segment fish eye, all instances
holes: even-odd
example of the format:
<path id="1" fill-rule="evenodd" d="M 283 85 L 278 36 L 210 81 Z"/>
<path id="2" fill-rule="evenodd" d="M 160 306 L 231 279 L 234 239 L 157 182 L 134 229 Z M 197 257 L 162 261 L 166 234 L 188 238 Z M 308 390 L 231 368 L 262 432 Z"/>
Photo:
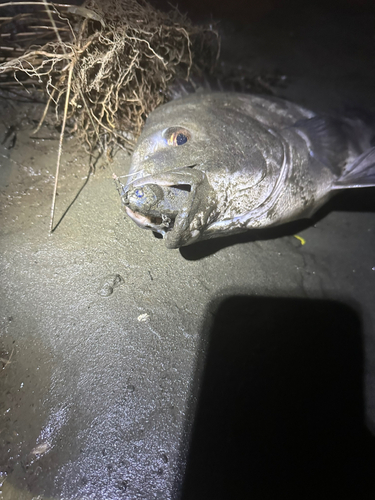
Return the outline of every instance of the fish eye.
<path id="1" fill-rule="evenodd" d="M 186 143 L 190 140 L 191 136 L 190 132 L 186 129 L 181 127 L 171 127 L 166 130 L 163 134 L 163 136 L 169 146 L 180 146 Z"/>

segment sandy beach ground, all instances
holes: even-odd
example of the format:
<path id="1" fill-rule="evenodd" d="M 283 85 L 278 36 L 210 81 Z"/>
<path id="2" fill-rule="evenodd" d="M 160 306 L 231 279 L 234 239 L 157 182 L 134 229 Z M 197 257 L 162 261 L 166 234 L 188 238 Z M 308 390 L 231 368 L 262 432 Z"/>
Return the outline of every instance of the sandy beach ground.
<path id="1" fill-rule="evenodd" d="M 0 416 L 1 500 L 42 499 L 142 499 L 279 498 L 271 493 L 281 489 L 291 498 L 326 498 L 318 487 L 321 477 L 330 480 L 328 489 L 340 498 L 365 498 L 370 490 L 375 424 L 375 189 L 340 194 L 311 221 L 271 231 L 206 242 L 179 250 L 169 250 L 149 232 L 140 229 L 124 215 L 111 174 L 127 174 L 130 157 L 120 151 L 110 164 L 101 157 L 88 181 L 89 158 L 73 137 L 65 139 L 55 221 L 69 208 L 53 235 L 47 233 L 59 133 L 49 125 L 31 137 L 44 105 L 1 98 L 0 141 L 0 281 Z M 375 112 L 375 31 L 373 21 L 363 12 L 319 13 L 311 10 L 297 20 L 274 11 L 257 23 L 240 27 L 223 22 L 223 58 L 261 72 L 278 70 L 286 75 L 285 87 L 274 89 L 278 95 L 323 113 L 351 106 Z M 13 148 L 11 136 L 3 141 L 11 125 L 17 133 Z"/>

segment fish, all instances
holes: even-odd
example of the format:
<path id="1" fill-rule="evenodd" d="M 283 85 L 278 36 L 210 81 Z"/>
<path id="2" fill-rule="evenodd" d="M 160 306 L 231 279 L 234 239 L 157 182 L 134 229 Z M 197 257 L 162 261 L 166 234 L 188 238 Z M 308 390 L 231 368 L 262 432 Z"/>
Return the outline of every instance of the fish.
<path id="1" fill-rule="evenodd" d="M 162 105 L 149 114 L 132 156 L 129 177 L 121 192 L 122 203 L 128 216 L 141 228 L 152 230 L 156 236 L 163 239 L 167 248 L 174 249 L 202 240 L 230 235 L 245 231 L 275 226 L 298 219 L 310 217 L 337 192 L 343 189 L 375 186 L 375 129 L 361 118 L 319 115 L 301 106 L 277 97 L 225 92 L 208 91 L 188 95 Z"/>

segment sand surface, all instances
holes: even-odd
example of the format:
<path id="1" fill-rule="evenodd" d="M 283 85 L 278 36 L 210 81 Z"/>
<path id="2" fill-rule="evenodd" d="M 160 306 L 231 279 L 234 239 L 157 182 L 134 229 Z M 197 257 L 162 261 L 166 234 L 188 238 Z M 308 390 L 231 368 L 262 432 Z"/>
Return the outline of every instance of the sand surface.
<path id="1" fill-rule="evenodd" d="M 56 221 L 70 207 L 53 235 L 48 234 L 50 206 L 59 133 L 46 125 L 35 137 L 30 135 L 44 106 L 1 99 L 0 139 L 12 124 L 18 133 L 13 149 L 9 137 L 0 147 L 1 214 L 0 261 L 0 386 L 0 464 L 3 482 L 0 499 L 165 499 L 226 498 L 230 481 L 239 498 L 278 498 L 259 494 L 259 476 L 275 482 L 293 498 L 311 498 L 295 488 L 291 465 L 284 475 L 279 471 L 285 460 L 295 465 L 297 458 L 311 472 L 312 498 L 323 498 L 316 486 L 323 471 L 321 457 L 330 449 L 338 465 L 331 491 L 349 491 L 358 478 L 367 487 L 366 465 L 358 477 L 354 464 L 369 464 L 375 425 L 375 190 L 340 195 L 312 221 L 265 233 L 257 240 L 251 234 L 199 244 L 180 250 L 167 250 L 162 242 L 124 217 L 111 173 L 124 176 L 129 168 L 129 156 L 119 151 L 111 164 L 101 159 L 86 183 L 90 159 L 73 137 L 65 141 L 57 201 Z M 309 13 L 296 21 L 274 13 L 256 24 L 241 28 L 223 25 L 223 58 L 262 71 L 280 70 L 287 76 L 286 85 L 277 94 L 318 111 L 330 111 L 349 104 L 375 112 L 375 30 L 365 15 Z M 258 465 L 236 479 L 233 462 L 246 456 Z M 316 436 L 295 454 L 299 423 L 302 435 Z M 232 423 L 241 412 L 251 417 L 247 424 Z M 246 452 L 236 445 L 246 428 Z M 221 464 L 217 477 L 208 465 L 210 460 Z M 188 457 L 190 473 L 182 481 Z M 226 302 L 224 298 L 240 296 L 244 299 Z M 209 393 L 215 400 L 206 406 Z M 207 434 L 212 441 L 204 447 Z M 197 487 L 198 476 L 205 485 Z"/>

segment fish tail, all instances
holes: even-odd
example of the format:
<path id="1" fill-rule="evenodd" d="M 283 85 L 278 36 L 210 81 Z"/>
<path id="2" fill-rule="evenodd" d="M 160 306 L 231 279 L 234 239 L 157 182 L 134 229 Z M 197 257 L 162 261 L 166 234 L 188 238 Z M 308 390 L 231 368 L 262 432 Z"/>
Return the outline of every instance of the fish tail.
<path id="1" fill-rule="evenodd" d="M 356 158 L 352 163 L 347 166 L 342 174 L 338 179 L 332 189 L 341 189 L 365 187 L 375 187 L 375 147 L 372 147 Z"/>

